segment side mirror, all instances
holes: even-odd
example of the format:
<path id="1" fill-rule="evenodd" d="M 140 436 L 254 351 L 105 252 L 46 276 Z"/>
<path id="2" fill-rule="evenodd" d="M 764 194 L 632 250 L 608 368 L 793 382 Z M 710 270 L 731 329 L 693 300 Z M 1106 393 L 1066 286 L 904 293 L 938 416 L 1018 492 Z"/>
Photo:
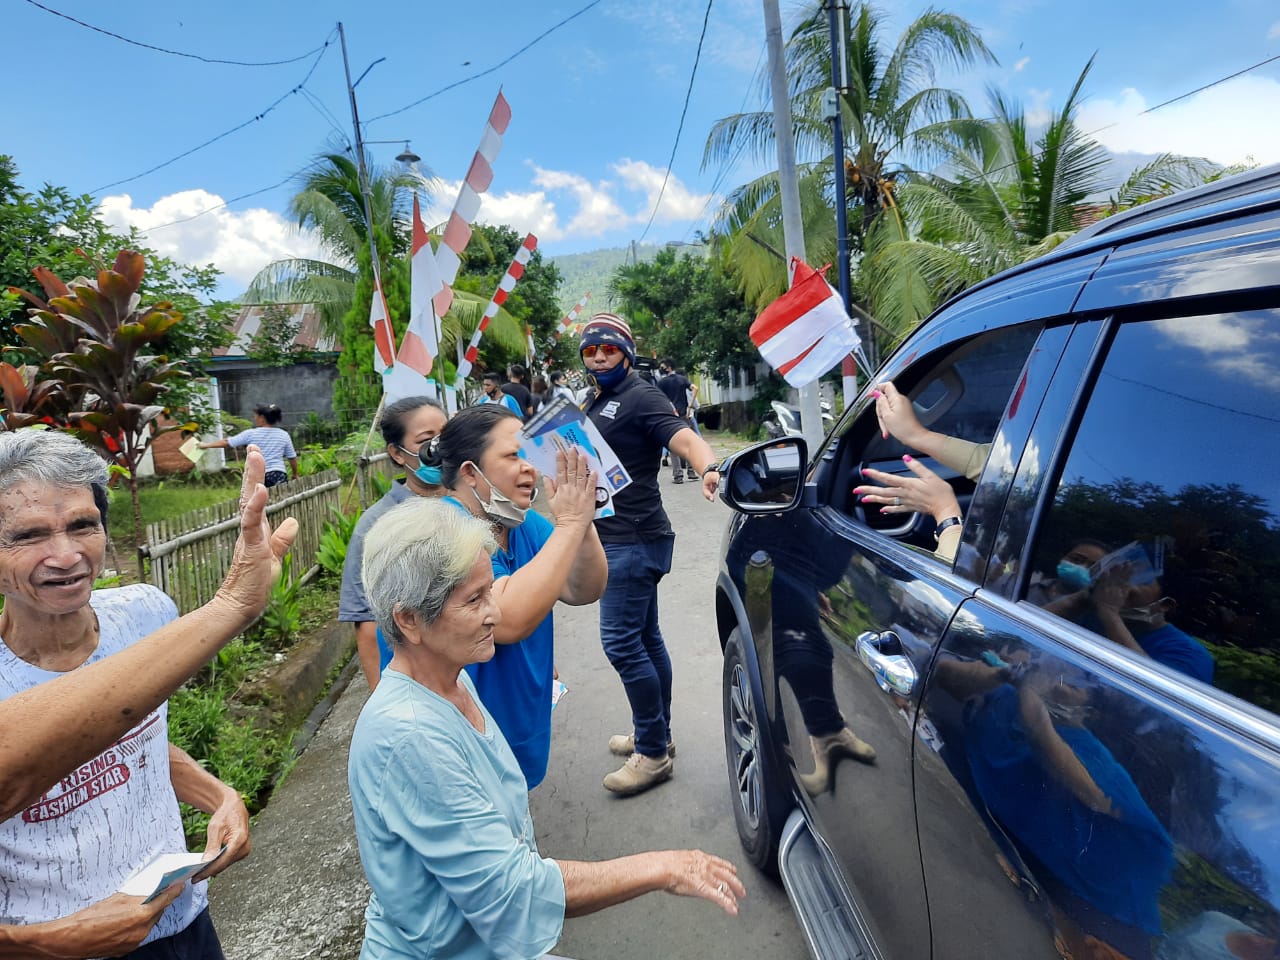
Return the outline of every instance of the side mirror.
<path id="1" fill-rule="evenodd" d="M 732 508 L 746 514 L 782 513 L 791 510 L 800 503 L 807 463 L 807 445 L 802 437 L 786 437 L 767 441 L 748 448 L 729 458 L 722 467 L 722 480 L 719 491 L 721 498 Z"/>

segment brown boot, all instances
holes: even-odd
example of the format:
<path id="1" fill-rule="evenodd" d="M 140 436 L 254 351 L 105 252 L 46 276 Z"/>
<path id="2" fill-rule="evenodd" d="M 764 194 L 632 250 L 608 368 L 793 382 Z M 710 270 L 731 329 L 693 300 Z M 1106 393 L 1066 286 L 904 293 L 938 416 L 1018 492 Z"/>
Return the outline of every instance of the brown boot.
<path id="1" fill-rule="evenodd" d="M 634 752 L 619 769 L 605 776 L 603 784 L 606 789 L 621 796 L 629 796 L 643 792 L 671 778 L 673 771 L 673 763 L 670 757 L 652 758 Z"/>
<path id="2" fill-rule="evenodd" d="M 875 749 L 855 735 L 847 726 L 835 733 L 811 739 L 815 754 L 821 749 L 829 759 L 844 755 L 865 763 L 875 762 L 876 756 Z"/>
<path id="3" fill-rule="evenodd" d="M 610 752 L 619 756 L 627 757 L 635 752 L 634 735 L 612 735 L 608 744 Z M 669 740 L 667 744 L 669 757 L 674 757 L 676 752 L 674 742 Z"/>

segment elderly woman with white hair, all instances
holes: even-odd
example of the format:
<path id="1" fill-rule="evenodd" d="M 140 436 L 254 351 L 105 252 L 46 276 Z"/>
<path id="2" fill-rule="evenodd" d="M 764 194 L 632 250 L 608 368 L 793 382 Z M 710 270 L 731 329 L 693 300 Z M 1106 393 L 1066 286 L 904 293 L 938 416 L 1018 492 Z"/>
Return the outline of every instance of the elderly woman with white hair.
<path id="1" fill-rule="evenodd" d="M 376 523 L 366 539 L 363 578 L 370 605 L 384 634 L 393 644 L 394 656 L 361 714 L 350 745 L 349 781 L 361 858 L 371 888 L 362 958 L 539 958 L 558 941 L 565 917 L 584 915 L 653 891 L 706 898 L 733 915 L 744 889 L 731 862 L 694 850 L 649 852 L 603 862 L 558 861 L 540 856 L 535 843 L 525 781 L 515 757 L 463 668 L 493 658 L 501 612 L 492 595 L 494 537 L 488 524 L 438 500 L 414 499 L 391 510 Z"/>

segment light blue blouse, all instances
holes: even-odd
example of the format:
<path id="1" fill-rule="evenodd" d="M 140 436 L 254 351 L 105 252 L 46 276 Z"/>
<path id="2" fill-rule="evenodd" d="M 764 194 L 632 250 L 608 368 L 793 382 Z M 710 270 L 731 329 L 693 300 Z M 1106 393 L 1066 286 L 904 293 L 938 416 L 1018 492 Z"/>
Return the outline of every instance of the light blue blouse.
<path id="1" fill-rule="evenodd" d="M 477 732 L 454 705 L 390 667 L 363 709 L 353 734 L 349 763 L 349 784 L 362 863 L 371 888 L 361 960 L 392 958 L 506 958 L 526 960 L 543 956 L 558 941 L 564 921 L 565 891 L 559 865 L 537 853 L 525 779 L 511 751 L 464 671 L 462 679 L 484 716 L 485 734 Z"/>

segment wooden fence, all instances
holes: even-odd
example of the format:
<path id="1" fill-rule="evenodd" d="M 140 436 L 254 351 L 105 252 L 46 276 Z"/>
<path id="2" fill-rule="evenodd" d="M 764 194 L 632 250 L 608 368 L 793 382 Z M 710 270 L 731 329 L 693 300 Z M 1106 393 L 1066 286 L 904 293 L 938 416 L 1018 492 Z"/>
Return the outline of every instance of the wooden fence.
<path id="1" fill-rule="evenodd" d="M 398 479 L 402 469 L 384 450 L 369 456 L 359 458 L 357 462 L 356 480 L 359 493 L 361 508 L 366 509 L 380 498 L 373 485 L 372 475 L 377 474 L 389 480 Z"/>
<path id="2" fill-rule="evenodd" d="M 238 499 L 195 510 L 176 518 L 146 525 L 145 543 L 139 547 L 139 569 L 149 571 L 149 580 L 172 598 L 184 614 L 211 600 L 228 571 L 240 526 Z M 300 525 L 292 550 L 294 577 L 308 577 L 316 567 L 321 534 L 333 511 L 339 509 L 341 481 L 336 470 L 328 470 L 269 488 L 266 512 L 273 525 L 292 515 Z"/>

